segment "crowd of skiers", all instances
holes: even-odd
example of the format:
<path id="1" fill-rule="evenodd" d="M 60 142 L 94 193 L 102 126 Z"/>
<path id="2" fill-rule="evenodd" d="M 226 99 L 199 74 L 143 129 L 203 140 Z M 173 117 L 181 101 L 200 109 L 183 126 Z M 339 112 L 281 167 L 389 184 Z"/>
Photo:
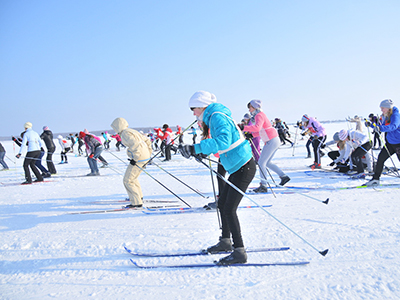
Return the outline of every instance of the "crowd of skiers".
<path id="1" fill-rule="evenodd" d="M 218 264 L 246 263 L 247 259 L 236 210 L 243 196 L 254 177 L 258 166 L 261 184 L 253 191 L 257 193 L 267 192 L 268 177 L 273 178 L 269 171 L 276 173 L 280 179 L 279 185 L 283 186 L 291 179 L 273 160 L 275 154 L 281 145 L 288 143 L 293 147 L 296 141 L 290 140 L 291 136 L 288 125 L 278 118 L 270 121 L 263 110 L 261 100 L 252 100 L 247 103 L 248 112 L 244 116 L 242 122 L 236 123 L 231 116 L 229 108 L 218 102 L 214 94 L 204 91 L 198 91 L 189 100 L 189 106 L 197 120 L 201 135 L 200 141 L 197 140 L 197 130 L 193 125 L 188 133 L 192 135 L 192 144 L 184 144 L 182 127 L 176 125 L 176 133 L 166 124 L 146 135 L 128 127 L 128 122 L 123 118 L 116 118 L 111 125 L 116 134 L 111 135 L 107 132 L 102 133 L 103 140 L 86 130 L 65 137 L 57 136 L 61 149 L 61 163 L 68 163 L 68 153 L 74 151 L 74 146 L 78 143 L 78 155 L 86 154 L 91 172 L 87 176 L 99 176 L 98 162 L 102 162 L 105 167 L 108 163 L 101 155 L 104 149 L 109 149 L 112 137 L 116 140 L 117 152 L 122 147 L 126 148 L 129 161 L 123 180 L 131 204 L 126 207 L 141 207 L 143 203 L 143 195 L 138 179 L 147 164 L 151 163 L 153 150 L 165 156 L 164 162 L 171 160 L 171 149 L 176 154 L 178 150 L 186 158 L 195 157 L 201 164 L 206 155 L 214 154 L 218 159 L 217 177 L 218 181 L 218 202 L 213 204 L 218 207 L 221 218 L 222 232 L 218 243 L 205 251 L 212 253 L 231 252 L 231 254 L 219 260 Z M 356 178 L 365 178 L 366 173 L 372 174 L 373 178 L 364 185 L 369 186 L 379 185 L 385 162 L 395 153 L 400 161 L 400 114 L 390 98 L 380 102 L 381 116 L 370 114 L 368 120 L 357 116 L 346 120 L 356 123 L 356 129 L 343 129 L 335 133 L 331 141 L 327 141 L 327 136 L 324 126 L 315 118 L 304 113 L 297 125 L 302 137 L 307 137 L 307 157 L 311 157 L 311 145 L 314 161 L 310 169 L 321 169 L 322 149 L 329 149 L 330 165 L 340 172 L 346 172 Z M 57 173 L 52 158 L 56 148 L 51 130 L 45 126 L 41 135 L 33 131 L 31 122 L 26 122 L 20 138 L 13 137 L 13 141 L 21 147 L 16 157 L 21 157 L 22 153 L 27 152 L 23 165 L 26 180 L 23 184 L 33 183 L 29 167 L 38 181 Z M 0 143 L 0 163 L 4 169 L 9 169 L 4 160 L 5 151 Z M 47 169 L 40 163 L 45 153 L 47 148 Z M 375 161 L 371 148 L 381 150 Z M 364 124 L 368 129 L 368 135 L 363 132 Z M 336 145 L 335 150 L 330 147 Z M 174 141 L 179 137 L 178 143 Z"/>

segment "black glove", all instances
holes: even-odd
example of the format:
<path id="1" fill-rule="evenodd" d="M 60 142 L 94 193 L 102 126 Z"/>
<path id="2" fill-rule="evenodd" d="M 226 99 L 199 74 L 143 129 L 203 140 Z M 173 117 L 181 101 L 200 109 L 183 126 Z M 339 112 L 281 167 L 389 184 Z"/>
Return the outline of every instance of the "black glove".
<path id="1" fill-rule="evenodd" d="M 253 135 L 251 133 L 247 132 L 244 133 L 246 134 L 244 134 L 247 140 L 248 139 L 250 140 L 253 139 Z"/>
<path id="2" fill-rule="evenodd" d="M 17 154 L 16 157 L 17 158 L 19 159 L 21 156 L 21 154 Z"/>
<path id="3" fill-rule="evenodd" d="M 306 132 L 302 132 L 301 135 L 304 136 L 306 135 Z"/>
<path id="4" fill-rule="evenodd" d="M 333 162 L 330 163 L 329 166 L 334 166 L 335 164 L 334 160 Z"/>
<path id="5" fill-rule="evenodd" d="M 195 156 L 196 154 L 193 145 L 180 145 L 179 144 L 178 149 L 182 155 L 184 157 L 188 159 L 192 156 Z"/>
<path id="6" fill-rule="evenodd" d="M 136 166 L 136 161 L 133 159 L 127 159 L 131 162 L 129 163 L 134 166 L 135 164 Z"/>
<path id="7" fill-rule="evenodd" d="M 368 127 L 372 126 L 371 125 L 371 122 L 367 120 L 365 122 L 365 126 Z"/>
<path id="8" fill-rule="evenodd" d="M 244 128 L 244 127 L 243 123 L 239 123 L 238 126 L 242 131 Z"/>
<path id="9" fill-rule="evenodd" d="M 326 147 L 326 144 L 321 144 L 320 148 L 323 149 Z"/>

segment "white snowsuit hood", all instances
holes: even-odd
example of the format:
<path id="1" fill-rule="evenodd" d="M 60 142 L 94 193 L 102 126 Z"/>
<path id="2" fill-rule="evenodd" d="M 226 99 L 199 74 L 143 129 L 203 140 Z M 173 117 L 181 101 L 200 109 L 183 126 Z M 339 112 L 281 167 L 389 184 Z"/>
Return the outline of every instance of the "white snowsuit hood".
<path id="1" fill-rule="evenodd" d="M 127 121 L 123 118 L 117 118 L 112 122 L 111 126 L 116 133 L 120 134 L 124 129 L 128 128 L 129 125 Z"/>
<path id="2" fill-rule="evenodd" d="M 150 157 L 152 152 L 151 143 L 149 139 L 141 134 L 137 131 L 128 127 L 128 122 L 123 118 L 117 118 L 112 122 L 111 126 L 115 132 L 117 132 L 121 136 L 121 140 L 123 144 L 127 147 L 127 154 L 129 158 L 133 159 L 137 162 L 141 162 L 145 163 Z"/>

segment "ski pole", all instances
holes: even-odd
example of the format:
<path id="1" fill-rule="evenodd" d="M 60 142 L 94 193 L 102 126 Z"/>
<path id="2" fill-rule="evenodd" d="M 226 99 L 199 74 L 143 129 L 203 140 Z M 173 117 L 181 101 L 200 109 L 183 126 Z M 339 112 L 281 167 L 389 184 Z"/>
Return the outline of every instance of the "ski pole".
<path id="1" fill-rule="evenodd" d="M 220 215 L 220 214 L 218 206 L 218 199 L 215 191 L 215 187 L 214 180 L 212 172 L 211 160 L 209 160 L 210 170 L 210 172 L 212 183 L 214 197 L 216 204 L 216 209 L 218 220 L 219 226 L 221 230 L 222 228 L 221 220 Z"/>
<path id="2" fill-rule="evenodd" d="M 210 198 L 203 195 L 203 194 L 198 191 L 187 184 L 175 176 L 171 173 L 166 170 L 160 166 L 153 162 L 152 164 L 156 166 L 169 175 L 187 187 L 196 193 L 204 198 Z"/>
<path id="3" fill-rule="evenodd" d="M 230 186 L 238 192 L 243 196 L 247 198 L 256 205 L 269 215 L 271 217 L 290 231 L 304 242 L 310 246 L 312 248 L 318 252 L 323 256 L 324 256 L 328 253 L 329 249 L 326 249 L 322 251 L 320 251 L 314 246 L 309 242 L 302 237 L 289 227 L 272 214 L 259 204 L 237 187 L 224 177 L 219 174 L 219 173 L 212 169 L 211 169 L 214 173 L 222 179 Z M 208 168 L 208 165 L 205 163 L 200 159 L 196 157 L 195 158 L 196 160 L 201 163 L 206 167 Z"/>
<path id="4" fill-rule="evenodd" d="M 289 190 L 293 192 L 294 193 L 298 194 L 311 199 L 327 205 L 329 202 L 329 198 L 328 198 L 325 200 L 321 200 L 316 198 L 300 192 L 296 192 L 289 189 L 285 187 L 282 187 L 286 190 Z"/>
<path id="5" fill-rule="evenodd" d="M 171 143 L 175 141 L 178 138 L 185 132 L 193 125 L 198 121 L 196 120 L 194 121 L 178 135 L 171 141 Z M 162 152 L 162 150 L 161 148 L 159 152 L 158 152 L 149 159 L 143 166 L 144 167 L 148 164 L 157 156 Z"/>
<path id="6" fill-rule="evenodd" d="M 10 158 L 6 155 L 4 156 L 9 159 L 9 160 L 15 164 L 16 162 Z"/>
<path id="7" fill-rule="evenodd" d="M 298 127 L 296 127 L 295 137 L 294 141 L 293 146 L 292 156 L 294 156 L 294 153 L 296 145 L 296 141 L 297 137 Z"/>
<path id="8" fill-rule="evenodd" d="M 190 189 L 198 194 L 204 198 L 208 198 L 201 193 L 190 186 L 172 174 L 160 166 L 153 162 L 152 164 L 156 166 L 181 183 Z M 122 162 L 126 165 L 127 165 L 127 163 L 112 153 L 110 152 L 111 154 Z"/>
<path id="9" fill-rule="evenodd" d="M 176 197 L 184 203 L 190 207 L 192 207 L 182 199 L 172 191 L 163 184 L 150 174 L 146 171 L 144 169 L 144 164 L 143 167 L 139 167 L 136 163 L 135 167 L 136 166 L 150 177 L 158 183 L 163 187 L 166 189 Z M 128 165 L 128 163 L 127 163 L 117 156 L 111 152 L 110 152 L 111 154 L 126 165 Z"/>
<path id="10" fill-rule="evenodd" d="M 372 147 L 373 145 L 373 144 L 370 132 L 370 128 L 371 127 L 367 126 L 366 125 L 367 129 L 369 140 L 371 144 Z M 372 160 L 372 164 L 376 161 L 374 155 L 373 151 L 371 149 Z M 368 121 L 366 118 L 363 120 Z"/>
<path id="11" fill-rule="evenodd" d="M 321 200 L 317 198 L 311 196 L 298 192 L 293 192 L 303 196 L 314 200 L 320 202 L 324 204 L 328 204 L 329 200 L 329 198 L 328 198 L 325 200 Z M 204 159 L 208 159 L 210 162 L 214 162 L 215 163 L 220 164 L 220 162 L 212 160 L 208 158 L 204 158 Z M 291 190 L 283 186 L 279 186 L 276 184 L 275 184 L 277 188 L 285 188 L 287 190 Z M 254 177 L 257 178 L 261 180 L 261 178 L 257 176 Z"/>
<path id="12" fill-rule="evenodd" d="M 397 175 L 395 176 L 400 177 L 399 171 L 398 170 L 391 156 L 393 156 L 390 153 L 389 149 L 388 149 L 386 144 L 381 135 L 379 135 L 380 138 L 384 148 L 385 148 L 392 163 L 394 167 L 394 171 L 395 171 Z M 376 127 L 376 125 L 377 124 L 373 123 L 373 126 Z"/>
<path id="13" fill-rule="evenodd" d="M 276 196 L 271 186 L 267 180 L 266 179 L 266 177 L 262 167 L 259 165 L 258 161 L 254 159 L 254 155 L 253 158 L 258 166 L 260 171 L 263 175 L 264 176 L 264 180 L 267 181 L 267 183 L 273 194 L 276 199 Z M 276 183 L 273 178 L 267 167 L 264 169 L 266 169 L 270 177 L 275 185 L 276 185 Z M 251 143 L 258 153 L 260 157 L 261 156 L 260 152 L 255 146 L 252 140 L 250 140 Z"/>
<path id="14" fill-rule="evenodd" d="M 134 165 L 138 167 L 138 168 L 149 176 L 163 187 L 176 197 L 181 201 L 184 203 L 190 208 L 191 206 L 181 198 L 172 191 L 158 180 L 146 171 L 144 168 L 140 167 L 136 164 Z"/>

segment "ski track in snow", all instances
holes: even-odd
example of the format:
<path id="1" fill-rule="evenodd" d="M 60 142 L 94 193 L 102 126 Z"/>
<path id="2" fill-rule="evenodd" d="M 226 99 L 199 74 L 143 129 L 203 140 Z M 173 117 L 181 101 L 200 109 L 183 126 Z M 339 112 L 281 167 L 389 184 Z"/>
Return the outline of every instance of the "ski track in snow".
<path id="1" fill-rule="evenodd" d="M 150 215 L 137 211 L 84 215 L 65 215 L 70 212 L 116 208 L 121 207 L 123 203 L 92 203 L 96 201 L 122 200 L 127 197 L 121 180 L 126 166 L 112 154 L 127 162 L 125 151 L 116 152 L 113 141 L 111 153 L 102 153 L 113 168 L 100 169 L 101 177 L 77 177 L 89 173 L 86 158 L 69 154 L 69 165 L 56 165 L 58 174 L 47 183 L 24 186 L 16 184 L 23 181 L 22 157 L 14 163 L 6 158 L 6 162 L 12 170 L 0 172 L 0 299 L 253 299 L 400 299 L 400 219 L 399 189 L 393 188 L 335 190 L 311 190 L 306 194 L 278 194 L 248 195 L 260 205 L 272 204 L 268 211 L 319 250 L 329 249 L 329 253 L 324 257 L 260 209 L 239 210 L 239 214 L 245 245 L 250 248 L 290 246 L 290 251 L 258 253 L 249 253 L 248 262 L 310 261 L 310 265 L 236 268 L 182 269 L 138 269 L 128 260 L 133 257 L 125 251 L 123 246 L 140 251 L 158 252 L 198 250 L 216 243 L 220 234 L 217 213 Z M 179 155 L 173 155 L 171 162 L 154 161 L 161 167 L 203 193 L 208 199 L 203 198 L 177 181 L 155 165 L 150 165 L 145 169 L 195 208 L 212 201 L 213 195 L 209 170 L 193 160 L 186 160 Z M 306 159 L 305 140 L 297 140 L 296 149 L 282 147 L 273 160 L 292 178 L 288 185 L 306 187 L 342 187 L 360 185 L 366 180 L 351 180 L 337 176 L 308 176 L 306 172 L 313 159 Z M 176 198 L 143 172 L 140 177 L 145 200 L 176 200 Z M 136 258 L 142 264 L 208 263 L 222 256 Z M 346 123 L 325 124 L 329 141 L 334 132 L 347 127 Z M 4 141 L 8 158 L 15 159 L 12 141 Z M 400 183 L 400 178 L 381 176 L 382 183 Z M 330 198 L 328 206 L 305 196 L 323 200 Z M 243 198 L 241 205 L 255 205 L 249 199 Z M 56 164 L 60 158 L 58 148 L 53 158 Z M 326 154 L 321 163 L 326 166 L 330 161 Z M 257 186 L 259 181 L 256 177 L 250 186 Z M 185 141 L 190 142 L 192 137 L 185 135 Z M 275 181 L 279 182 L 279 177 L 272 173 Z M 393 155 L 393 161 L 399 166 L 397 158 Z M 389 159 L 386 164 L 392 166 Z"/>

